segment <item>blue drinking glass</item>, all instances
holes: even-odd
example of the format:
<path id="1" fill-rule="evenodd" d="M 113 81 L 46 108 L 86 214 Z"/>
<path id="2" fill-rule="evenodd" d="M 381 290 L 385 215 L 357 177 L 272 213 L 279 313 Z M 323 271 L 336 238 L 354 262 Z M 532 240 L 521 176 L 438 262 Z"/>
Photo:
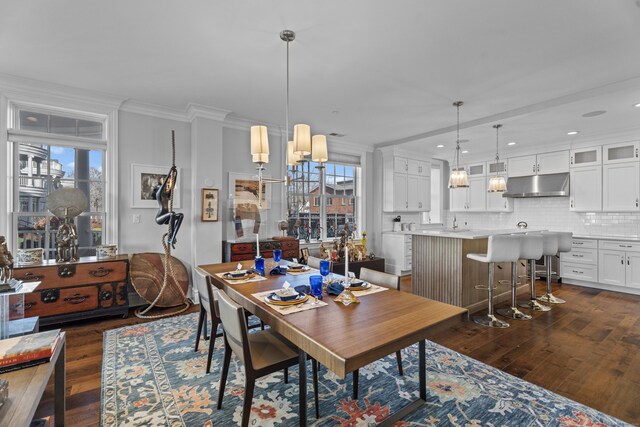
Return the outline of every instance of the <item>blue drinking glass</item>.
<path id="1" fill-rule="evenodd" d="M 318 298 L 322 299 L 322 283 L 323 277 L 319 275 L 311 275 L 309 279 L 310 281 L 311 292 L 312 294 L 316 299 L 316 301 L 312 304 L 318 304 L 317 300 Z"/>
<path id="2" fill-rule="evenodd" d="M 255 268 L 261 276 L 265 276 L 265 267 L 264 258 L 260 257 L 256 257 L 255 260 Z"/>
<path id="3" fill-rule="evenodd" d="M 282 253 L 281 249 L 277 249 L 273 250 L 273 258 L 276 263 L 279 263 L 281 259 Z"/>
<path id="4" fill-rule="evenodd" d="M 323 277 L 324 279 L 330 272 L 330 266 L 331 264 L 329 260 L 324 259 L 320 261 L 320 273 Z"/>

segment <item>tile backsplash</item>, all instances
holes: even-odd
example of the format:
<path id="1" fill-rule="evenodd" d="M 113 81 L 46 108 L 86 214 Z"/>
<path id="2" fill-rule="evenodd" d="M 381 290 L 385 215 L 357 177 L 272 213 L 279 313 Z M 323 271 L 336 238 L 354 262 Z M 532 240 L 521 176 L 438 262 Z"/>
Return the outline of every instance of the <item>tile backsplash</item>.
<path id="1" fill-rule="evenodd" d="M 530 229 L 547 229 L 557 231 L 571 231 L 575 234 L 579 234 L 599 236 L 617 236 L 640 237 L 640 213 L 579 213 L 569 211 L 569 199 L 565 197 L 544 197 L 542 198 L 533 198 L 513 199 L 515 209 L 510 213 L 462 212 L 453 213 L 449 211 L 445 212 L 445 226 L 451 226 L 455 214 L 459 226 L 464 227 L 483 229 L 514 228 L 519 221 L 526 221 Z M 405 220 L 405 215 L 403 215 L 403 222 L 410 222 Z M 420 221 L 415 221 L 417 225 Z"/>

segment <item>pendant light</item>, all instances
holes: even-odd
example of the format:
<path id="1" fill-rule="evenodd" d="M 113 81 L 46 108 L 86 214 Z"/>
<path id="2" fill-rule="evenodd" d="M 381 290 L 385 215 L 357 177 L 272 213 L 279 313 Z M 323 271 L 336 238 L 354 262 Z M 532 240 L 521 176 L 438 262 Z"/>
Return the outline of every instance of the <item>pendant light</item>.
<path id="1" fill-rule="evenodd" d="M 504 177 L 499 174 L 499 149 L 498 136 L 499 130 L 502 126 L 501 124 L 497 124 L 492 127 L 496 129 L 496 148 L 495 167 L 495 171 L 496 175 L 490 178 L 489 183 L 489 187 L 488 192 L 494 193 L 495 192 L 505 192 L 507 188 L 506 187 L 506 181 Z"/>
<path id="2" fill-rule="evenodd" d="M 460 108 L 463 104 L 463 101 L 458 101 L 452 104 L 457 107 L 457 130 L 456 141 L 455 162 L 455 166 L 450 175 L 449 180 L 448 188 L 452 189 L 461 188 L 465 188 L 469 187 L 469 182 L 468 175 L 465 169 L 460 169 L 459 163 L 460 147 L 459 129 L 460 125 L 459 112 Z"/>

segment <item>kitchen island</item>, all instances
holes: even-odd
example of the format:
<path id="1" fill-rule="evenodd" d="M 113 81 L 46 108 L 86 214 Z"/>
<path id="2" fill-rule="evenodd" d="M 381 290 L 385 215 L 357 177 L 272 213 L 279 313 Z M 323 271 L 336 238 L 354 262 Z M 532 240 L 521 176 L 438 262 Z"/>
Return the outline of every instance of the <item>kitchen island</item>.
<path id="1" fill-rule="evenodd" d="M 420 230 L 412 233 L 412 281 L 413 293 L 432 299 L 465 308 L 472 312 L 487 306 L 487 290 L 474 289 L 476 285 L 487 286 L 488 272 L 488 264 L 467 259 L 467 253 L 486 253 L 489 236 L 503 234 L 522 233 L 533 230 L 514 229 L 498 230 Z M 496 280 L 502 283 L 494 294 L 494 302 L 500 302 L 509 299 L 510 291 L 511 267 L 510 263 L 498 263 L 495 270 Z M 525 279 L 521 277 L 517 295 L 528 298 L 529 288 Z M 524 276 L 526 272 L 526 263 L 522 259 L 517 266 L 518 276 Z"/>

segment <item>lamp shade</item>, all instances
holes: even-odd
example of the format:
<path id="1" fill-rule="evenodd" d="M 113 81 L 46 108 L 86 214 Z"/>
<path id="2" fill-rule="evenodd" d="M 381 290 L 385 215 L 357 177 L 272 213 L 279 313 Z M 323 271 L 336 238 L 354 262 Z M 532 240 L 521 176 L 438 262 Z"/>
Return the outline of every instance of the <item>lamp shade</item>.
<path id="1" fill-rule="evenodd" d="M 252 154 L 252 160 L 254 163 L 258 163 L 265 164 L 269 162 L 269 154 Z"/>
<path id="2" fill-rule="evenodd" d="M 458 170 L 453 170 L 450 175 L 448 188 L 452 189 L 457 188 L 464 188 L 469 187 L 469 183 L 467 171 L 463 169 Z"/>
<path id="3" fill-rule="evenodd" d="M 322 163 L 328 162 L 327 140 L 325 135 L 314 135 L 312 138 L 312 151 L 311 153 L 312 161 Z"/>
<path id="4" fill-rule="evenodd" d="M 298 124 L 294 126 L 294 153 L 300 155 L 305 156 L 311 154 L 311 137 L 310 126 L 305 124 Z"/>
<path id="5" fill-rule="evenodd" d="M 251 155 L 263 154 L 268 155 L 269 153 L 268 132 L 266 126 L 256 125 L 258 126 L 251 126 Z"/>
<path id="6" fill-rule="evenodd" d="M 502 176 L 496 175 L 498 176 L 491 177 L 489 181 L 489 185 L 488 192 L 505 192 L 507 188 L 506 185 L 506 181 L 504 177 Z"/>
<path id="7" fill-rule="evenodd" d="M 294 153 L 293 149 L 294 143 L 293 141 L 288 141 L 287 150 L 287 165 L 290 166 L 294 166 L 298 165 L 300 160 L 301 156 L 298 155 Z"/>

